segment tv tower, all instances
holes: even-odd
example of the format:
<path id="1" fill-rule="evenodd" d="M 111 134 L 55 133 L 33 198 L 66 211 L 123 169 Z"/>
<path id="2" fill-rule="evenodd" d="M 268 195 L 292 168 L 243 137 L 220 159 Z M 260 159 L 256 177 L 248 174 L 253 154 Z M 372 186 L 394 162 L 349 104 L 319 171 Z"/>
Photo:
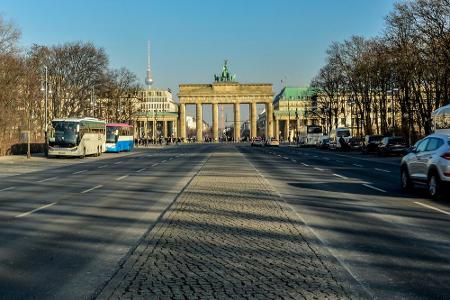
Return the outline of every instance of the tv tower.
<path id="1" fill-rule="evenodd" d="M 150 52 L 150 41 L 148 41 L 148 47 L 147 52 L 148 50 L 148 56 L 147 69 L 145 82 L 148 88 L 152 88 L 151 87 L 153 83 L 152 75 L 151 70 Z"/>

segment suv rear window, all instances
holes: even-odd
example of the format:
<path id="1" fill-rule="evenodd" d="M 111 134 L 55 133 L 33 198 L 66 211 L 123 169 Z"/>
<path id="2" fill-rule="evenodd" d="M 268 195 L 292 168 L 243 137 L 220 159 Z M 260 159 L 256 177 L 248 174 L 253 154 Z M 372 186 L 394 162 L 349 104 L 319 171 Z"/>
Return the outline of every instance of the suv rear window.
<path id="1" fill-rule="evenodd" d="M 402 138 L 390 138 L 388 142 L 390 143 L 388 144 L 401 144 L 405 143 L 405 140 Z"/>

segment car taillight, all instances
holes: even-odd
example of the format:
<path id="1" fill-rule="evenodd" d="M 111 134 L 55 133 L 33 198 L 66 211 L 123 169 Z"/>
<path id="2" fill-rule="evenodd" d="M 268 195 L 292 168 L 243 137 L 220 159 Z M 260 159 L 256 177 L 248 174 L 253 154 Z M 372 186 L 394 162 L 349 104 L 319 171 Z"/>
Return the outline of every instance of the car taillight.
<path id="1" fill-rule="evenodd" d="M 450 152 L 447 152 L 443 154 L 440 156 L 445 159 L 450 160 Z"/>

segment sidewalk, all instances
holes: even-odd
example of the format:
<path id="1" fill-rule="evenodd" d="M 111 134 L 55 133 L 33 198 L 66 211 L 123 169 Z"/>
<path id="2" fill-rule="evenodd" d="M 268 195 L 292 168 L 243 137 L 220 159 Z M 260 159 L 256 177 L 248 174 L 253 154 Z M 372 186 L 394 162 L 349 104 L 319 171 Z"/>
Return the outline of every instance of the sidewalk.
<path id="1" fill-rule="evenodd" d="M 331 259 L 321 254 L 323 250 L 317 240 L 312 239 L 306 228 L 276 195 L 265 179 L 260 176 L 249 162 L 231 145 L 213 154 L 156 225 L 144 238 L 101 292 L 98 299 L 123 299 L 136 298 L 143 299 L 166 298 L 177 299 L 270 298 L 309 298 L 349 298 L 350 294 L 347 285 L 340 283 Z"/>

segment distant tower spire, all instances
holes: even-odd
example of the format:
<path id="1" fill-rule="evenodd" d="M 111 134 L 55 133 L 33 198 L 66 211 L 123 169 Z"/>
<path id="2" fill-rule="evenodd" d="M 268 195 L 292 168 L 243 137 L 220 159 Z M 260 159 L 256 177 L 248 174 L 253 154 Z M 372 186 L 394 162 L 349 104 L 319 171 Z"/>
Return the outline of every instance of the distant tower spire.
<path id="1" fill-rule="evenodd" d="M 150 41 L 148 41 L 148 50 L 147 48 L 148 54 L 147 69 L 145 83 L 147 84 L 148 88 L 152 88 L 151 87 L 153 83 L 152 75 L 151 70 L 150 52 Z"/>

